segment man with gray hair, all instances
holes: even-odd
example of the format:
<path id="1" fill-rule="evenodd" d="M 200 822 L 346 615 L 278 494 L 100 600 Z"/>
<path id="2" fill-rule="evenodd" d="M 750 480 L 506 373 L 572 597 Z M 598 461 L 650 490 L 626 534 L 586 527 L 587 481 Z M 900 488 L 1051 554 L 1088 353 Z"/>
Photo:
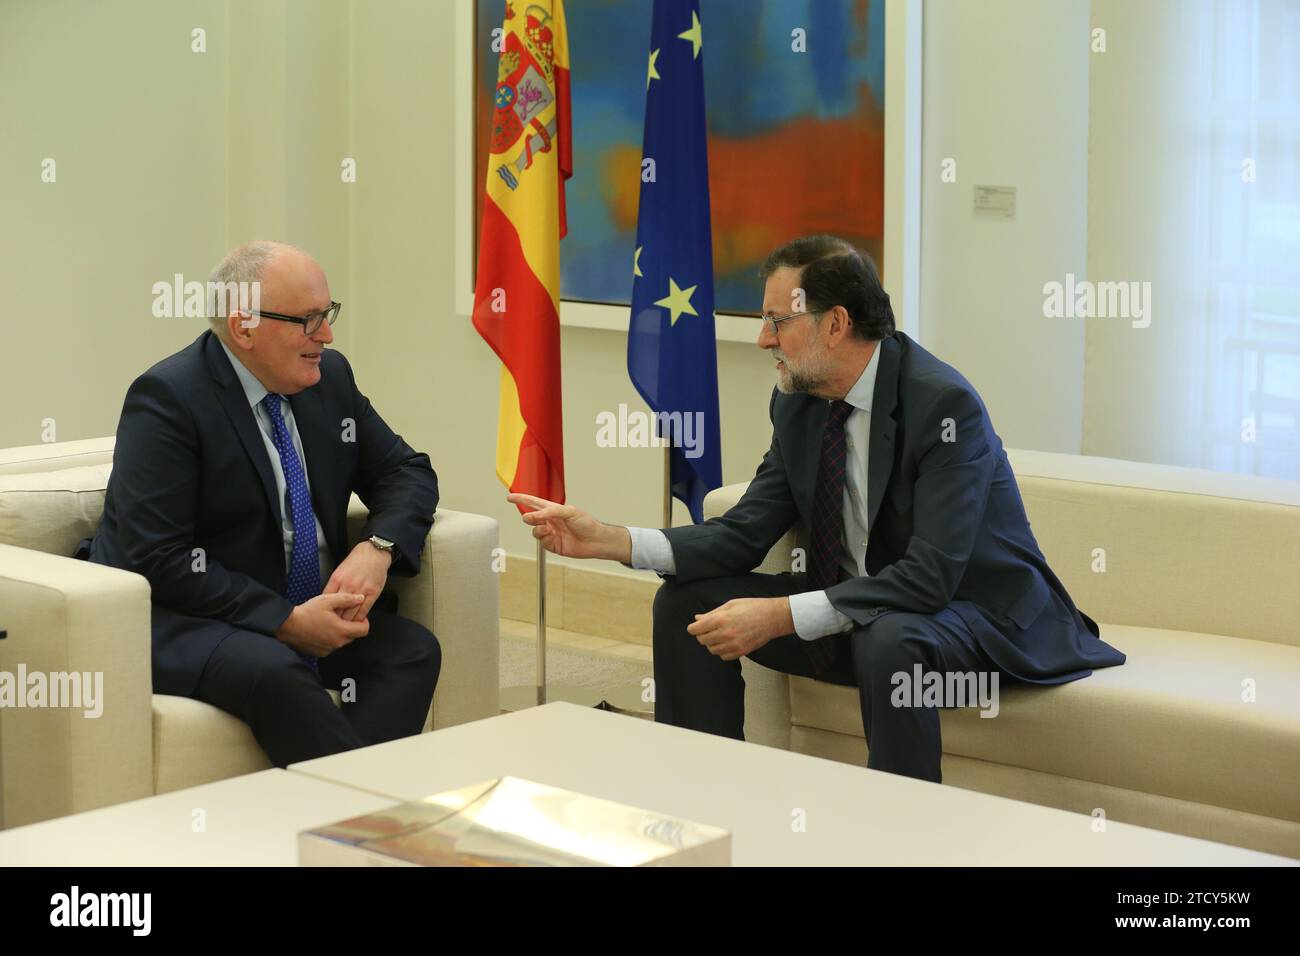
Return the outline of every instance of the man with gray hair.
<path id="1" fill-rule="evenodd" d="M 383 593 L 388 574 L 415 575 L 438 500 L 438 484 L 427 455 L 416 452 L 393 432 L 357 388 L 347 359 L 328 348 L 341 305 L 331 299 L 324 271 L 307 253 L 284 243 L 257 240 L 236 248 L 214 269 L 209 287 L 210 331 L 134 380 L 124 400 L 102 521 L 89 547 L 90 560 L 143 574 L 152 587 L 153 684 L 155 692 L 203 699 L 244 720 L 277 767 L 420 732 L 441 671 L 439 644 L 426 628 L 396 615 L 395 599 Z M 346 510 L 353 491 L 366 503 L 370 513 L 359 544 L 347 550 Z M 339 709 L 325 691 L 347 687 Z"/>

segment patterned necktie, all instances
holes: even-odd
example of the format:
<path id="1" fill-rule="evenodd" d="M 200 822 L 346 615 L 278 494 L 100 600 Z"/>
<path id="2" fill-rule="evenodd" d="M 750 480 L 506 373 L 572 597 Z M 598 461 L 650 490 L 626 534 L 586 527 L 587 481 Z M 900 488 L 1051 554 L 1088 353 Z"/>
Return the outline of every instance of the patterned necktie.
<path id="1" fill-rule="evenodd" d="M 809 590 L 823 590 L 838 582 L 844 548 L 843 502 L 846 458 L 845 423 L 854 407 L 845 401 L 832 401 L 822 441 L 820 460 L 812 506 L 808 571 Z M 815 671 L 820 674 L 829 669 L 835 657 L 836 643 L 833 636 L 803 642 Z"/>
<path id="2" fill-rule="evenodd" d="M 278 452 L 286 483 L 293 528 L 293 539 L 285 595 L 293 604 L 299 605 L 321 593 L 320 573 L 314 511 L 303 468 L 282 415 L 280 394 L 269 393 L 262 401 L 272 424 L 272 440 Z M 318 659 L 300 652 L 299 656 L 314 670 L 318 670 Z"/>

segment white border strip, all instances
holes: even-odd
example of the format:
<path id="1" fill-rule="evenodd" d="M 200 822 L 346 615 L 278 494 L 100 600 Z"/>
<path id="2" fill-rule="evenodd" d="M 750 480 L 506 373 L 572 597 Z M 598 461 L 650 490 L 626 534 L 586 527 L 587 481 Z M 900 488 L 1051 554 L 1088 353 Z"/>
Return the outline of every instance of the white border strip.
<path id="1" fill-rule="evenodd" d="M 886 120 L 884 263 L 883 283 L 891 298 L 898 324 L 913 338 L 921 342 L 920 299 L 921 233 L 923 0 L 886 0 Z"/>

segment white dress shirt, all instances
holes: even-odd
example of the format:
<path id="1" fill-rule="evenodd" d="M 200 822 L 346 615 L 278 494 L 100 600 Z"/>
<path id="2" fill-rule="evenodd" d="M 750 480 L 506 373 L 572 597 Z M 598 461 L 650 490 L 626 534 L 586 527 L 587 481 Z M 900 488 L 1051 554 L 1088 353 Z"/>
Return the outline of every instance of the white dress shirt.
<path id="1" fill-rule="evenodd" d="M 261 402 L 270 392 L 257 378 L 231 351 L 226 344 L 218 339 L 237 376 L 251 406 L 268 454 L 276 485 L 280 506 L 286 570 L 290 567 L 293 543 L 293 527 L 292 512 L 287 500 L 287 483 L 278 451 L 273 441 L 273 427 L 269 414 Z M 281 411 L 284 422 L 302 466 L 304 479 L 310 492 L 305 456 L 290 403 L 281 397 Z M 332 572 L 332 561 L 319 519 L 315 514 L 313 506 L 321 584 L 323 588 Z"/>
<path id="2" fill-rule="evenodd" d="M 846 454 L 845 488 L 842 510 L 846 548 L 841 557 L 841 566 L 849 576 L 866 576 L 865 559 L 869 530 L 868 507 L 868 456 L 872 401 L 881 348 L 877 345 L 865 369 L 844 400 L 854 407 L 845 422 Z M 833 608 L 825 590 L 790 595 L 789 601 L 796 634 L 806 641 L 853 629 L 852 619 Z M 666 574 L 675 573 L 675 561 L 669 540 L 661 530 L 629 527 L 631 542 L 631 567 Z"/>

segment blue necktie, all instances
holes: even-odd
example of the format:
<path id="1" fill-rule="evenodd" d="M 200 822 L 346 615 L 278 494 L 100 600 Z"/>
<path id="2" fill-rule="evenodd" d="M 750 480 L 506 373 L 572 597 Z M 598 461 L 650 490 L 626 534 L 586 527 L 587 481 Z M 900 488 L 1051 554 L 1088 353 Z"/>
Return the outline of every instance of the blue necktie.
<path id="1" fill-rule="evenodd" d="M 272 440 L 278 452 L 286 483 L 293 528 L 293 539 L 285 597 L 297 606 L 321 594 L 320 573 L 314 511 L 303 468 L 282 415 L 280 394 L 270 393 L 261 401 L 272 422 Z M 300 657 L 314 670 L 318 670 L 318 659 L 309 655 L 300 653 Z"/>

